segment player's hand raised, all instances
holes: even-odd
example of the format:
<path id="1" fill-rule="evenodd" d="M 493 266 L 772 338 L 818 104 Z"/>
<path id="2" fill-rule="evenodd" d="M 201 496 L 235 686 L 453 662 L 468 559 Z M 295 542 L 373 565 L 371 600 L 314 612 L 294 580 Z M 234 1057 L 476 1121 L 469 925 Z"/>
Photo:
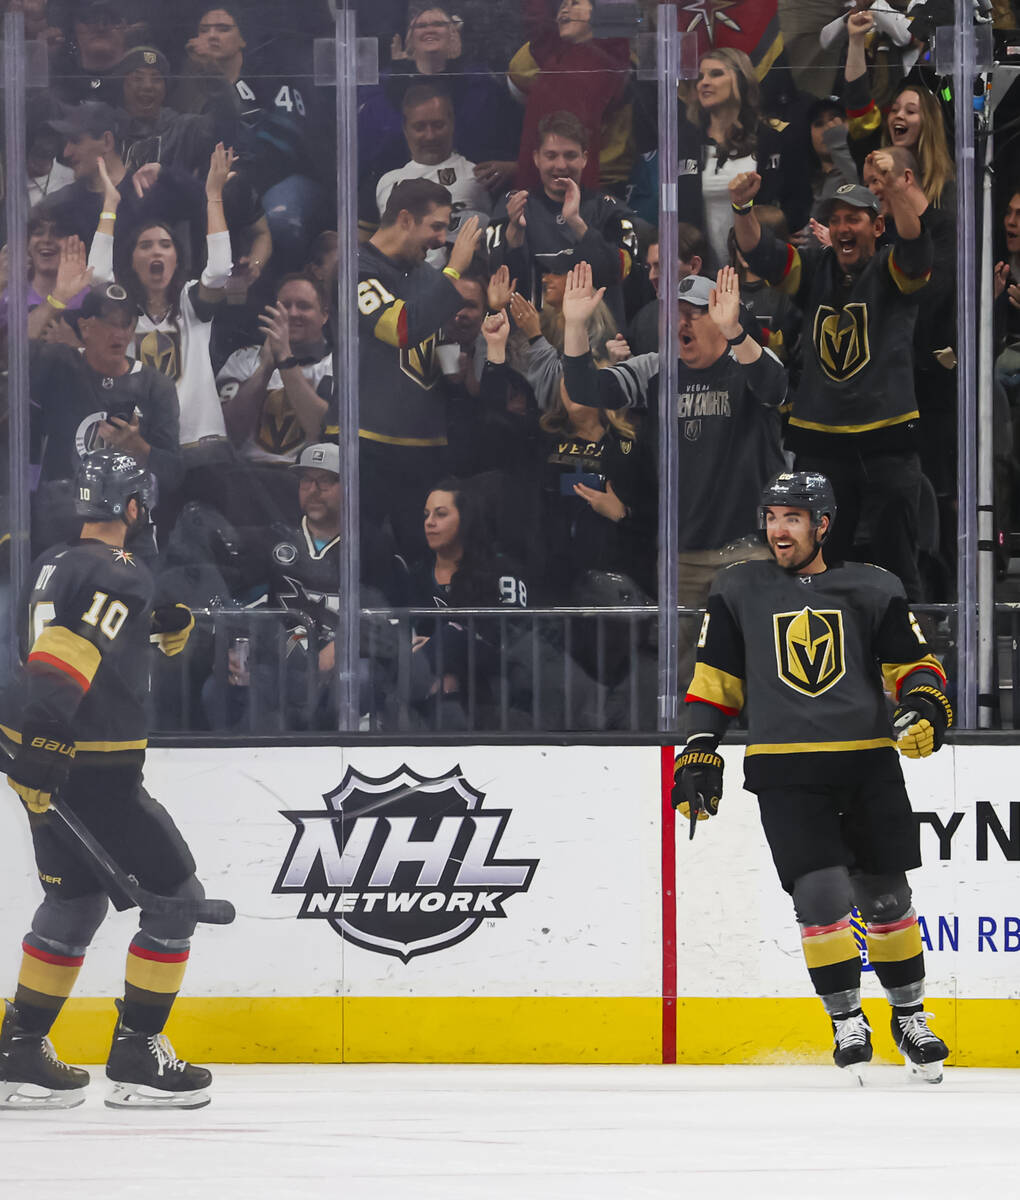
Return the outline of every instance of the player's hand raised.
<path id="1" fill-rule="evenodd" d="M 472 215 L 461 224 L 450 252 L 448 266 L 460 274 L 464 273 L 468 268 L 475 253 L 481 234 L 478 217 Z"/>

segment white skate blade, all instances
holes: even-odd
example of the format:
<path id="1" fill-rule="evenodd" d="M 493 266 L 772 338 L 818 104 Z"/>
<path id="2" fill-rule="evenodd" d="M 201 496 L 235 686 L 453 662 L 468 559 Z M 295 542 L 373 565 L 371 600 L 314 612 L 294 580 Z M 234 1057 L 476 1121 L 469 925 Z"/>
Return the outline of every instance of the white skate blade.
<path id="1" fill-rule="evenodd" d="M 864 1087 L 869 1079 L 871 1066 L 870 1062 L 862 1062 L 860 1063 L 850 1064 L 840 1069 L 846 1080 L 850 1086 L 855 1086 Z"/>
<path id="2" fill-rule="evenodd" d="M 181 1092 L 166 1091 L 143 1085 L 113 1081 L 112 1089 L 104 1104 L 109 1108 L 152 1109 L 165 1109 L 170 1108 L 193 1109 L 201 1108 L 210 1103 L 211 1097 L 208 1091 L 204 1089 Z"/>
<path id="3" fill-rule="evenodd" d="M 940 1084 L 943 1079 L 943 1060 L 927 1064 L 916 1064 L 907 1059 L 904 1064 L 908 1077 L 912 1080 L 934 1084 Z"/>
<path id="4" fill-rule="evenodd" d="M 0 1085 L 0 1109 L 27 1111 L 47 1109 L 68 1109 L 81 1105 L 86 1097 L 86 1088 L 56 1090 L 29 1083 L 2 1081 Z"/>

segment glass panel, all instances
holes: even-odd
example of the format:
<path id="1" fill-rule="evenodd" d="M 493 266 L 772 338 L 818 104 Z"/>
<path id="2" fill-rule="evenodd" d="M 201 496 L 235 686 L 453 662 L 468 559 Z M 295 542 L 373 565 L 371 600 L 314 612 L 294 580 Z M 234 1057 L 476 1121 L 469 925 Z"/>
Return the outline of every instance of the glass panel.
<path id="1" fill-rule="evenodd" d="M 958 205 L 954 127 L 970 110 L 969 71 L 940 76 L 928 29 L 895 12 L 847 19 L 836 0 L 746 0 L 662 6 L 643 0 L 496 0 L 250 3 L 192 11 L 144 0 L 73 4 L 52 28 L 37 4 L 9 13 L 47 60 L 45 85 L 27 53 L 5 82 L 6 194 L 8 301 L 5 448 L 10 563 L 0 584 L 0 625 L 32 555 L 79 531 L 71 485 L 81 450 L 116 444 L 146 460 L 159 486 L 153 526 L 129 533 L 131 550 L 156 572 L 158 600 L 189 602 L 199 622 L 186 653 L 152 661 L 152 724 L 162 732 L 227 733 L 632 730 L 650 733 L 677 723 L 708 586 L 723 563 L 755 552 L 760 485 L 786 461 L 822 466 L 834 475 L 842 517 L 831 551 L 872 558 L 903 573 L 912 599 L 940 605 L 977 594 L 977 558 L 999 544 L 1000 600 L 1010 601 L 1015 334 L 1011 293 L 1020 253 L 1008 171 Z M 935 242 L 933 277 L 905 243 L 862 316 L 850 302 L 862 247 L 836 239 L 829 314 L 796 292 L 831 225 L 817 226 L 838 184 L 863 178 L 881 197 L 875 254 L 891 241 L 898 180 L 905 180 Z M 732 262 L 741 280 L 741 324 L 784 363 L 793 403 L 777 413 L 778 374 L 749 394 L 729 371 L 731 326 L 706 312 L 717 269 Z M 992 629 L 934 608 L 929 619 L 951 648 L 963 637 L 970 703 L 1007 683 L 1008 621 L 1000 623 L 999 675 L 992 675 Z M 992 340 L 987 370 L 955 333 L 957 210 L 962 243 L 985 274 L 977 316 Z M 964 521 L 994 479 L 994 529 L 982 532 L 957 589 L 957 469 L 966 477 Z M 1019 91 L 1002 65 L 990 74 L 996 161 L 1009 159 Z M 753 168 L 761 178 L 752 224 L 731 209 L 730 181 Z M 958 410 L 997 455 L 986 471 L 972 451 L 956 456 Z M 980 414 L 957 404 L 958 358 L 986 385 Z M 587 304 L 586 276 L 563 310 L 568 269 L 588 263 L 601 300 Z M 752 248 L 748 229 L 772 229 L 795 250 Z M 994 53 L 1009 63 L 1014 34 L 997 31 Z M 867 159 L 890 145 L 916 148 L 916 169 L 903 154 Z M 993 263 L 1004 290 L 991 319 Z"/>

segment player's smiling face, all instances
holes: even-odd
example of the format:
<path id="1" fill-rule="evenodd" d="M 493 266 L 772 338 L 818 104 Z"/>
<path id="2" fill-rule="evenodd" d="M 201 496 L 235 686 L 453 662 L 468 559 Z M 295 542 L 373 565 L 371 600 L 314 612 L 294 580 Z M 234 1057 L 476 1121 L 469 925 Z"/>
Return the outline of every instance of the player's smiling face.
<path id="1" fill-rule="evenodd" d="M 765 513 L 767 541 L 778 565 L 788 569 L 808 559 L 815 548 L 816 532 L 812 524 L 810 512 L 806 509 L 778 506 L 767 508 Z"/>
<path id="2" fill-rule="evenodd" d="M 587 154 L 578 142 L 551 133 L 546 135 L 539 149 L 535 152 L 534 159 L 545 192 L 552 199 L 563 200 L 566 191 L 567 181 L 572 180 L 580 186 L 581 176 L 587 161 Z"/>
<path id="3" fill-rule="evenodd" d="M 828 225 L 832 247 L 836 254 L 839 265 L 844 268 L 851 268 L 861 265 L 874 255 L 877 240 L 884 228 L 882 217 L 877 217 L 869 210 L 838 203 L 833 206 L 829 216 Z"/>
<path id="4" fill-rule="evenodd" d="M 414 261 L 423 262 L 429 249 L 439 249 L 445 244 L 451 217 L 451 207 L 447 205 L 434 205 L 420 221 L 413 222 L 409 234 L 408 257 Z"/>

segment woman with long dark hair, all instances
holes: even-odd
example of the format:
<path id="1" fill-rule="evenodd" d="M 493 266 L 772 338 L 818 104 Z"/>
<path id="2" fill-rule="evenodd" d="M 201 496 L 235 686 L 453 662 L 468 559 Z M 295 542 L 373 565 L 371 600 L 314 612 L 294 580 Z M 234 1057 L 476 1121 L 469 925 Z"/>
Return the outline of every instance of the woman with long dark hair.
<path id="1" fill-rule="evenodd" d="M 124 259 L 117 264 L 116 277 L 136 306 L 138 317 L 133 347 L 128 350 L 136 359 L 170 377 L 176 384 L 180 409 L 180 436 L 187 466 L 232 459 L 210 357 L 211 323 L 232 267 L 230 241 L 223 210 L 223 188 L 233 174 L 234 152 L 219 142 L 212 153 L 206 181 L 207 213 L 207 258 L 200 279 L 189 279 L 185 252 L 174 229 L 166 223 L 153 221 L 140 226 L 124 242 Z M 98 280 L 113 278 L 113 235 L 120 196 L 99 160 L 105 189 L 103 209 L 94 244 L 92 258 Z"/>
<path id="2" fill-rule="evenodd" d="M 497 550 L 486 513 L 484 496 L 480 487 L 450 476 L 438 482 L 425 499 L 424 530 L 429 553 L 412 575 L 412 606 L 442 609 L 506 607 L 526 608 L 528 600 L 527 586 L 518 568 Z M 499 669 L 499 631 L 495 619 L 480 617 L 463 620 L 420 619 L 415 626 L 414 651 L 426 657 L 434 677 L 426 703 L 441 708 L 440 724 L 463 724 L 471 707 L 491 705 Z"/>

